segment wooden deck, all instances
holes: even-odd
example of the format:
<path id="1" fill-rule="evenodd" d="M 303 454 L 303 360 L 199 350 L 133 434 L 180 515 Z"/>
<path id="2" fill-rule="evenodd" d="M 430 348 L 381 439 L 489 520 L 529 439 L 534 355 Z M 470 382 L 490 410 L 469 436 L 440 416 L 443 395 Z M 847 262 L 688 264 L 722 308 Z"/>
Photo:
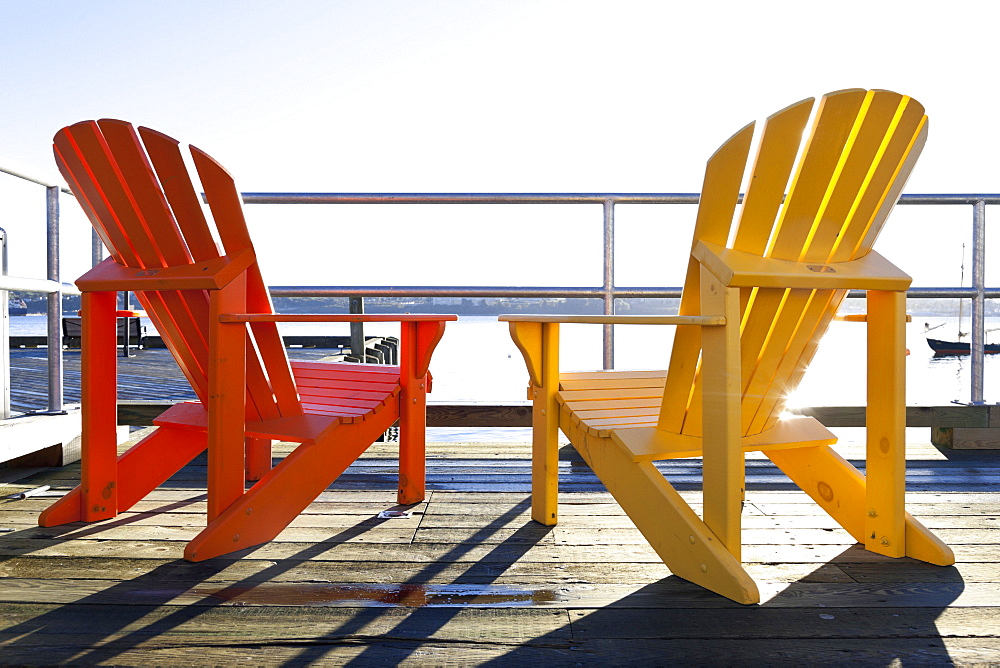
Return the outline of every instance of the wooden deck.
<path id="1" fill-rule="evenodd" d="M 938 665 L 1000 662 L 1000 452 L 948 452 L 914 441 L 910 446 L 909 510 L 956 549 L 957 566 L 943 568 L 867 554 L 765 460 L 750 459 L 744 554 L 764 596 L 761 606 L 742 607 L 671 575 L 571 448 L 562 449 L 561 523 L 551 529 L 534 524 L 529 517 L 527 443 L 436 443 L 429 446 L 429 498 L 406 519 L 378 519 L 378 511 L 394 508 L 394 444 L 377 444 L 274 542 L 229 557 L 195 564 L 181 561 L 183 544 L 204 524 L 204 458 L 187 467 L 129 512 L 107 522 L 51 528 L 35 527 L 37 515 L 52 498 L 7 499 L 9 494 L 46 484 L 63 491 L 77 482 L 78 466 L 22 472 L 26 477 L 0 485 L 0 532 L 0 664 L 224 665 L 235 664 L 471 665 L 787 664 Z M 666 463 L 664 469 L 688 497 L 697 498 L 698 460 Z M 851 460 L 860 458 L 859 430 L 843 430 L 843 453 Z"/>

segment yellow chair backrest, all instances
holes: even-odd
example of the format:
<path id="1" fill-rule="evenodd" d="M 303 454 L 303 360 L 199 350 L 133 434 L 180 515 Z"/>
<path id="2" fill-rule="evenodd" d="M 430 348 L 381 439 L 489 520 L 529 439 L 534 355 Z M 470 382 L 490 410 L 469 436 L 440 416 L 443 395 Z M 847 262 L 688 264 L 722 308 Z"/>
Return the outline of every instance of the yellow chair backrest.
<path id="1" fill-rule="evenodd" d="M 923 146 L 928 125 L 923 107 L 912 98 L 887 91 L 852 89 L 829 94 L 820 100 L 810 134 L 804 133 L 815 100 L 808 99 L 788 107 L 769 117 L 761 130 L 757 153 L 749 174 L 745 174 L 755 125 L 750 124 L 732 137 L 708 161 L 693 243 L 703 242 L 764 257 L 805 263 L 817 271 L 829 270 L 829 264 L 861 258 L 870 251 Z M 794 288 L 746 288 L 741 290 L 742 434 L 753 435 L 772 427 L 784 408 L 786 397 L 796 386 L 847 291 Z M 658 427 L 676 433 L 701 436 L 700 327 L 680 326 L 676 332 Z M 679 314 L 699 314 L 700 263 L 690 259 Z M 745 186 L 745 196 L 739 201 L 740 188 Z"/>

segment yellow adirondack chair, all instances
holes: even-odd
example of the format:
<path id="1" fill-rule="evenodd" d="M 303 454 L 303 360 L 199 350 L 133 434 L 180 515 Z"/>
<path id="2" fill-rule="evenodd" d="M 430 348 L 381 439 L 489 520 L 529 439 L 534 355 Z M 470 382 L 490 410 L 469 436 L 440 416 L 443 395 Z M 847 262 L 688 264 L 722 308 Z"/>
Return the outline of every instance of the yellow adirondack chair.
<path id="1" fill-rule="evenodd" d="M 739 199 L 755 125 L 745 126 L 708 160 L 679 316 L 503 316 L 528 366 L 533 412 L 533 519 L 548 526 L 557 523 L 557 429 L 563 431 L 673 573 L 741 603 L 759 603 L 759 589 L 741 565 L 741 512 L 744 495 L 744 451 L 761 451 L 867 549 L 891 557 L 907 556 L 941 565 L 954 563 L 952 551 L 904 510 L 905 446 L 904 359 L 905 292 L 911 279 L 871 249 L 925 142 L 928 121 L 919 102 L 892 92 L 851 89 L 827 94 L 817 107 L 811 133 L 804 133 L 815 100 L 804 100 L 775 113 L 764 123 L 742 203 Z M 800 379 L 848 289 L 867 290 L 868 361 L 867 464 L 864 476 L 830 447 L 837 439 L 814 418 L 781 419 L 786 399 Z M 559 323 L 672 324 L 677 328 L 668 371 L 559 373 Z M 703 456 L 703 514 L 700 518 L 653 465 L 655 460 Z"/>

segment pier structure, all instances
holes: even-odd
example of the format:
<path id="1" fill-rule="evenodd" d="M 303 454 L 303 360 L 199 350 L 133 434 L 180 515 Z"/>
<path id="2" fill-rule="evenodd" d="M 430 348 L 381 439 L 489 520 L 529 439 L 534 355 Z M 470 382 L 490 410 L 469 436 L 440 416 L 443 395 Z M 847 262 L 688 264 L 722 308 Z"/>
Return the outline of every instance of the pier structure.
<path id="1" fill-rule="evenodd" d="M 673 576 L 571 448 L 559 449 L 563 523 L 552 528 L 530 521 L 530 447 L 526 441 L 431 443 L 428 449 L 428 500 L 406 509 L 395 504 L 397 462 L 390 446 L 374 446 L 272 543 L 209 562 L 182 562 L 182 548 L 205 522 L 205 457 L 182 469 L 129 512 L 102 523 L 38 528 L 37 514 L 78 482 L 79 468 L 70 462 L 70 436 L 42 436 L 34 461 L 26 453 L 0 467 L 0 654 L 7 663 L 85 663 L 200 665 L 241 660 L 260 665 L 357 661 L 417 665 L 543 662 L 548 665 L 717 664 L 740 660 L 779 663 L 994 663 L 1000 660 L 1000 539 L 996 450 L 947 448 L 928 443 L 926 427 L 958 431 L 1000 429 L 1000 412 L 982 402 L 981 357 L 978 402 L 975 377 L 969 405 L 909 406 L 908 457 L 907 504 L 915 516 L 955 548 L 956 566 L 942 568 L 865 553 L 766 461 L 748 460 L 744 558 L 762 588 L 761 606 L 739 606 Z M 604 285 L 593 287 L 282 287 L 271 290 L 278 296 L 416 296 L 595 297 L 613 314 L 616 298 L 679 296 L 679 288 L 620 288 L 614 282 L 614 210 L 621 203 L 694 203 L 697 195 L 281 195 L 303 202 L 457 202 L 599 204 L 605 217 Z M 3 359 L 16 359 L 19 377 L 4 384 L 31 395 L 37 422 L 74 415 L 76 355 L 62 350 L 61 313 L 50 309 L 47 348 L 3 350 Z M 143 435 L 163 404 L 188 397 L 167 351 L 150 347 L 120 360 L 119 425 L 134 432 L 121 450 Z M 529 402 L 504 404 L 430 404 L 428 426 L 530 426 Z M 853 428 L 864 424 L 862 407 L 807 409 L 839 434 L 844 458 L 861 463 L 865 446 Z M 986 204 L 1000 203 L 998 195 L 904 196 L 903 204 L 964 204 L 972 206 L 981 241 Z M 663 463 L 665 475 L 697 505 L 699 461 Z M 74 290 L 56 274 L 46 279 L 0 278 L 0 288 L 60 295 Z M 1000 289 L 984 287 L 982 273 L 973 288 L 921 288 L 909 297 L 997 298 Z M 293 348 L 292 357 L 328 356 L 331 349 Z M 605 332 L 605 366 L 613 366 L 614 336 Z M 278 195 L 245 194 L 247 203 L 267 203 Z M 280 459 L 292 448 L 278 443 L 273 454 Z M 0 422 L 29 424 L 22 414 Z M 154 385 L 166 396 L 150 402 Z M 0 430 L 3 444 L 19 440 Z"/>
<path id="2" fill-rule="evenodd" d="M 270 286 L 272 297 L 344 297 L 350 300 L 351 312 L 362 312 L 364 297 L 547 298 L 599 298 L 605 315 L 615 314 L 616 300 L 630 298 L 667 299 L 680 297 L 680 287 L 645 286 L 629 287 L 619 285 L 615 278 L 616 208 L 623 205 L 696 205 L 698 193 L 306 193 L 242 192 L 244 204 L 265 205 L 393 205 L 397 204 L 450 205 L 454 204 L 600 206 L 602 221 L 603 252 L 601 262 L 602 284 L 591 286 Z M 934 442 L 955 447 L 1000 447 L 1000 420 L 992 419 L 984 401 L 985 304 L 988 299 L 1000 298 L 1000 289 L 985 286 L 986 206 L 1000 204 L 1000 194 L 903 194 L 898 204 L 910 206 L 963 206 L 971 209 L 971 287 L 914 287 L 907 292 L 907 299 L 970 298 L 971 310 L 970 400 L 961 420 L 953 406 L 920 406 L 925 421 L 910 421 L 910 425 L 926 424 L 934 429 Z M 0 288 L 49 291 L 48 360 L 48 400 L 43 412 L 62 413 L 62 361 L 59 346 L 61 312 L 56 313 L 58 294 L 74 294 L 75 286 L 59 281 L 58 233 L 59 219 L 58 196 L 66 189 L 0 168 L 5 173 L 45 187 L 47 228 L 49 232 L 49 277 L 41 283 L 7 276 L 0 278 Z M 603 328 L 603 365 L 606 370 L 614 367 L 614 327 L 609 325 Z M 94 264 L 104 256 L 100 240 L 95 235 L 91 253 Z M 364 337 L 360 324 L 352 327 L 352 346 L 357 349 Z M 10 415 L 9 400 L 0 405 L 0 418 Z M 843 416 L 857 415 L 857 410 L 844 406 Z M 864 297 L 860 290 L 848 294 L 849 299 Z M 9 337 L 0 329 L 0 341 L 8 345 Z M 0 354 L 0 367 L 7 363 L 8 356 Z M 1 385 L 10 388 L 9 379 Z M 7 377 L 0 370 L 0 381 Z"/>

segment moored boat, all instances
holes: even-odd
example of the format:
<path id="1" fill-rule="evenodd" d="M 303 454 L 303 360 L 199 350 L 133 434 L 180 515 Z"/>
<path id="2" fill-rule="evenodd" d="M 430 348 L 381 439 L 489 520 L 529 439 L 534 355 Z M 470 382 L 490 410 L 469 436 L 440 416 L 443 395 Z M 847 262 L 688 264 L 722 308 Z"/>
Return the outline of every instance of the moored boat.
<path id="1" fill-rule="evenodd" d="M 963 342 L 946 341 L 929 338 L 925 339 L 934 352 L 935 356 L 966 355 L 970 354 L 970 344 Z M 984 348 L 985 354 L 995 354 L 1000 353 L 1000 344 L 996 343 L 985 343 Z"/>
<path id="2" fill-rule="evenodd" d="M 8 311 L 10 316 L 25 316 L 28 312 L 28 306 L 24 300 L 17 298 L 12 298 L 8 300 Z"/>
<path id="3" fill-rule="evenodd" d="M 943 323 L 932 327 L 926 322 L 924 326 L 925 339 L 934 352 L 934 356 L 946 356 L 969 355 L 971 351 L 971 343 L 961 342 L 962 338 L 968 336 L 968 333 L 962 331 L 963 307 L 963 299 L 958 299 L 958 341 L 945 341 L 928 337 L 927 333 L 945 325 Z M 1000 344 L 994 343 L 984 343 L 984 354 L 995 354 L 1000 353 Z M 959 286 L 964 285 L 965 244 L 962 243 L 962 257 Z M 985 333 L 997 331 L 997 328 L 985 330 Z"/>

